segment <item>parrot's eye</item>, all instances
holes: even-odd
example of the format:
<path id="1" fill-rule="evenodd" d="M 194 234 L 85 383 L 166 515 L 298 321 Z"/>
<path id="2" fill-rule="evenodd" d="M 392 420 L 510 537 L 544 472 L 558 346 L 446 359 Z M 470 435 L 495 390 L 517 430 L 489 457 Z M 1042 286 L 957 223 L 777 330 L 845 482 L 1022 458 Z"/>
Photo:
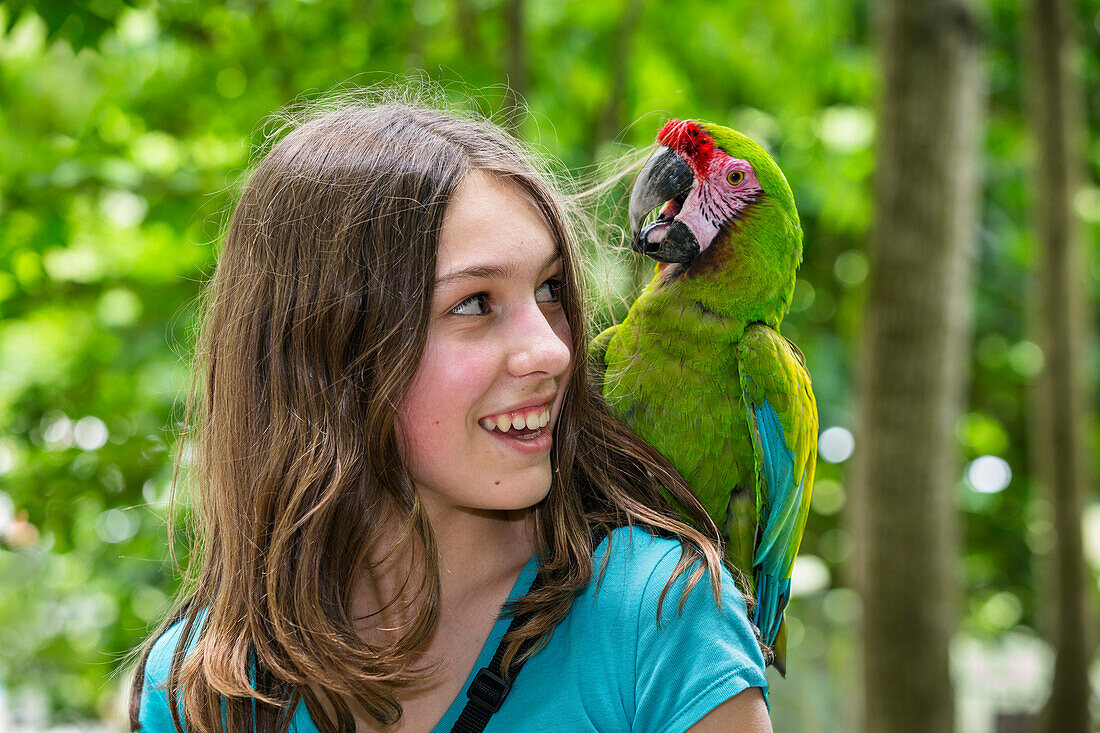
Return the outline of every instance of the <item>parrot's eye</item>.
<path id="1" fill-rule="evenodd" d="M 744 172 L 737 170 L 732 170 L 727 175 L 727 182 L 731 185 L 735 186 L 741 184 L 744 180 L 745 176 Z"/>

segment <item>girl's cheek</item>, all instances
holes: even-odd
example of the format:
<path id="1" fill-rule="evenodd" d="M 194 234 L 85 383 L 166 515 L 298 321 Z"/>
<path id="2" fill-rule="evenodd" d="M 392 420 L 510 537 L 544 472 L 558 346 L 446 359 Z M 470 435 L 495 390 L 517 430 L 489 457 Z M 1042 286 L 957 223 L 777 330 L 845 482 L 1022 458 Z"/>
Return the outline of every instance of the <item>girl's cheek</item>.
<path id="1" fill-rule="evenodd" d="M 430 354 L 432 381 L 441 399 L 449 403 L 464 402 L 469 406 L 470 401 L 482 397 L 480 393 L 492 379 L 494 372 L 492 368 L 492 355 L 495 350 L 490 345 L 483 342 L 469 343 L 442 343 Z"/>
<path id="2" fill-rule="evenodd" d="M 459 425 L 479 417 L 475 410 L 487 408 L 482 401 L 490 386 L 494 373 L 490 351 L 485 348 L 467 344 L 429 344 L 403 410 L 408 426 L 416 426 L 417 442 L 437 444 L 449 438 L 453 439 L 452 431 Z"/>

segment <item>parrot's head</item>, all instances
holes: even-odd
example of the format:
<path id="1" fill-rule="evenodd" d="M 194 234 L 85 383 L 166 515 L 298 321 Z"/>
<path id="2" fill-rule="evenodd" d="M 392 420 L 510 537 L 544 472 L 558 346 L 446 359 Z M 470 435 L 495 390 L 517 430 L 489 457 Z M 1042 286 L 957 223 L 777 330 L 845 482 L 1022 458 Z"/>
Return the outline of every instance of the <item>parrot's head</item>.
<path id="1" fill-rule="evenodd" d="M 802 232 L 791 189 L 777 164 L 755 141 L 731 129 L 700 121 L 672 119 L 660 131 L 656 140 L 661 146 L 646 163 L 632 189 L 629 208 L 634 249 L 664 264 L 658 267 L 659 277 L 684 281 L 699 280 L 698 287 L 721 287 L 748 319 L 765 321 L 776 327 L 789 306 L 797 269 L 802 257 Z"/>

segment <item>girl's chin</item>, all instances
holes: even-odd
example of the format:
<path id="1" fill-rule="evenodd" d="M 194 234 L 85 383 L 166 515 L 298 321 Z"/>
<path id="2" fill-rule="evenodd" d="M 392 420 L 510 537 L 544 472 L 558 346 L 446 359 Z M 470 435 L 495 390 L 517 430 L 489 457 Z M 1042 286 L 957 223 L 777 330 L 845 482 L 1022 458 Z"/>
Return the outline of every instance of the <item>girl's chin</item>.
<path id="1" fill-rule="evenodd" d="M 549 493 L 551 484 L 550 473 L 548 467 L 544 475 L 528 475 L 514 477 L 511 482 L 504 478 L 498 482 L 494 481 L 492 486 L 487 488 L 487 495 L 493 497 L 491 505 L 484 508 L 502 511 L 518 511 L 532 508 L 544 500 Z"/>

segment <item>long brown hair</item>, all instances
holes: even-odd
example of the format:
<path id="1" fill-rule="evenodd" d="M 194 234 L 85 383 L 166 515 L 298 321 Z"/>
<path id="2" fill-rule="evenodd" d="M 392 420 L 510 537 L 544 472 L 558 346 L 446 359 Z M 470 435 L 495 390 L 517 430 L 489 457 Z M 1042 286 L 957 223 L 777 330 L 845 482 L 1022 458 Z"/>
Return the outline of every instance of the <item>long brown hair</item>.
<path id="1" fill-rule="evenodd" d="M 652 448 L 611 416 L 588 371 L 577 243 L 582 220 L 551 172 L 502 129 L 476 115 L 446 112 L 407 101 L 352 105 L 307 117 L 277 142 L 255 167 L 236 204 L 206 297 L 207 305 L 196 354 L 196 381 L 187 423 L 194 441 L 192 474 L 197 506 L 195 547 L 179 598 L 142 650 L 130 698 L 131 725 L 136 731 L 145 665 L 155 639 L 179 621 L 184 629 L 167 680 L 169 709 L 190 731 L 285 730 L 294 707 L 303 700 L 321 731 L 354 731 L 351 701 L 383 725 L 401 718 L 397 692 L 426 675 L 410 663 L 435 626 L 440 590 L 433 530 L 400 458 L 394 425 L 397 407 L 416 370 L 427 336 L 438 237 L 447 203 L 470 170 L 481 170 L 520 187 L 540 209 L 564 256 L 562 303 L 571 328 L 575 358 L 553 440 L 550 494 L 533 509 L 544 586 L 509 605 L 508 613 L 533 612 L 530 621 L 508 637 L 505 664 L 533 636 L 538 650 L 593 576 L 591 527 L 637 525 L 680 539 L 684 547 L 674 579 L 702 558 L 687 587 L 693 587 L 708 569 L 717 602 L 720 534 L 677 472 Z M 414 582 L 415 620 L 399 637 L 373 644 L 360 637 L 349 607 L 354 582 L 372 569 L 367 559 L 390 521 L 403 528 L 399 541 L 423 560 L 424 573 Z M 697 528 L 682 523 L 661 490 L 662 485 Z M 176 716 L 181 689 L 184 722 Z"/>

